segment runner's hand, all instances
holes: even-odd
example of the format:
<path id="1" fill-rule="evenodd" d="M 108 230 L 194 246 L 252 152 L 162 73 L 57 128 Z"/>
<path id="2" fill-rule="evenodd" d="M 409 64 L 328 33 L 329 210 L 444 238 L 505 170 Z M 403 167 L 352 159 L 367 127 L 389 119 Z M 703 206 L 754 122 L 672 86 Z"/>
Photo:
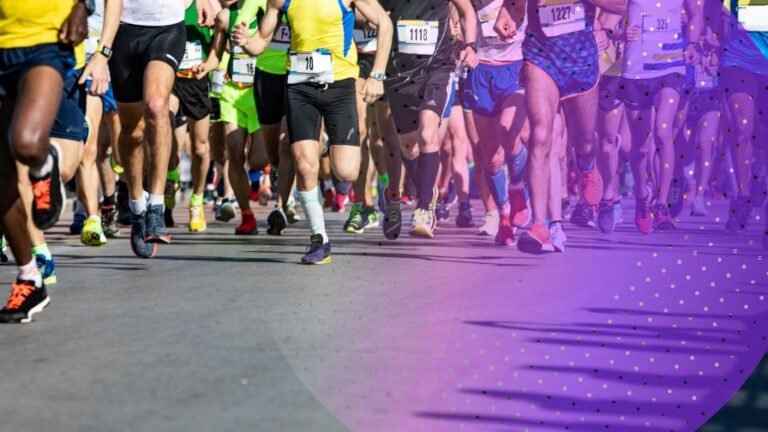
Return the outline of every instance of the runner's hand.
<path id="1" fill-rule="evenodd" d="M 231 39 L 234 44 L 238 46 L 243 47 L 247 44 L 249 38 L 247 26 L 245 22 L 240 22 L 242 23 L 236 25 L 232 31 Z"/>
<path id="2" fill-rule="evenodd" d="M 207 63 L 203 62 L 193 66 L 191 69 L 191 71 L 197 80 L 201 79 L 206 78 L 212 69 Z"/>
<path id="3" fill-rule="evenodd" d="M 100 96 L 107 92 L 109 85 L 108 59 L 101 54 L 98 53 L 93 56 L 91 60 L 84 69 L 79 80 L 79 85 L 84 85 L 89 78 L 91 79 L 91 85 L 87 90 L 90 95 L 95 96 Z"/>
<path id="4" fill-rule="evenodd" d="M 477 67 L 479 63 L 479 59 L 477 57 L 475 49 L 471 47 L 466 47 L 459 53 L 459 60 L 461 61 L 463 66 L 468 68 L 473 69 Z"/>
<path id="5" fill-rule="evenodd" d="M 625 36 L 627 42 L 635 42 L 640 40 L 641 30 L 641 28 L 637 25 L 631 25 L 626 29 Z"/>
<path id="6" fill-rule="evenodd" d="M 369 104 L 374 102 L 383 96 L 384 92 L 383 82 L 372 78 L 368 78 L 365 82 L 364 87 L 362 88 L 360 93 L 365 96 L 363 97 L 364 102 Z"/>
<path id="7" fill-rule="evenodd" d="M 608 38 L 607 31 L 602 29 L 595 31 L 595 35 L 597 43 L 598 51 L 603 52 L 608 49 L 610 43 L 610 39 Z"/>
<path id="8" fill-rule="evenodd" d="M 501 38 L 502 39 L 510 39 L 515 36 L 517 31 L 516 24 L 514 20 L 509 13 L 506 7 L 502 7 L 499 12 L 494 29 Z"/>
<path id="9" fill-rule="evenodd" d="M 686 47 L 684 55 L 686 63 L 690 65 L 695 65 L 700 63 L 701 57 L 696 48 L 694 44 L 690 44 Z"/>
<path id="10" fill-rule="evenodd" d="M 209 27 L 213 26 L 215 19 L 215 15 L 211 6 L 209 0 L 195 0 L 198 16 L 198 25 L 201 27 Z"/>
<path id="11" fill-rule="evenodd" d="M 82 2 L 78 2 L 73 6 L 72 10 L 59 31 L 59 40 L 61 43 L 73 46 L 77 45 L 83 41 L 87 34 L 87 19 L 88 15 L 85 6 Z"/>

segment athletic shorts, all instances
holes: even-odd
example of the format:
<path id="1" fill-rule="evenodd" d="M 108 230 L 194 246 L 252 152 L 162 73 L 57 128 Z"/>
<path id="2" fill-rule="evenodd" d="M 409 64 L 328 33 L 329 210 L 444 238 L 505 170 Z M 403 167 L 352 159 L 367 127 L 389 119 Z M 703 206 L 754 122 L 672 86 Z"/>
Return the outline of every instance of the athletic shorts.
<path id="1" fill-rule="evenodd" d="M 190 79 L 177 77 L 173 87 L 172 92 L 179 100 L 180 107 L 179 111 L 189 118 L 195 120 L 200 120 L 210 115 L 212 108 L 212 104 L 210 96 L 210 82 L 206 79 Z"/>
<path id="2" fill-rule="evenodd" d="M 523 92 L 523 88 L 520 84 L 520 72 L 523 62 L 519 61 L 504 65 L 481 64 L 476 68 L 469 71 L 464 84 L 463 97 L 463 108 L 483 117 L 496 117 L 500 115 L 505 102 L 508 97 L 516 93 Z"/>
<path id="3" fill-rule="evenodd" d="M 254 78 L 254 95 L 258 114 L 259 122 L 264 125 L 279 125 L 286 114 L 286 97 L 287 75 L 281 75 L 265 72 L 257 69 Z"/>
<path id="4" fill-rule="evenodd" d="M 373 66 L 375 58 L 375 54 L 358 54 L 358 65 L 360 70 L 359 77 L 361 79 L 365 79 L 369 78 L 372 71 Z"/>
<path id="5" fill-rule="evenodd" d="M 610 112 L 620 107 L 622 103 L 622 101 L 619 96 L 619 89 L 622 79 L 621 77 L 613 75 L 603 75 L 600 80 L 599 87 L 599 109 L 603 112 Z"/>
<path id="6" fill-rule="evenodd" d="M 664 88 L 670 88 L 676 90 L 682 97 L 685 78 L 684 74 L 674 73 L 659 77 L 646 79 L 632 79 L 622 78 L 619 90 L 619 97 L 630 109 L 639 110 L 651 109 L 654 105 L 656 95 Z"/>
<path id="7" fill-rule="evenodd" d="M 172 120 L 172 124 L 174 129 L 187 125 L 188 121 L 188 119 L 181 109 L 179 109 L 175 116 L 170 120 Z"/>
<path id="8" fill-rule="evenodd" d="M 260 129 L 260 124 L 258 118 L 253 91 L 253 87 L 239 87 L 231 83 L 226 83 L 219 98 L 220 106 L 221 121 L 232 124 L 236 124 L 240 128 L 247 129 L 248 133 L 254 133 Z"/>
<path id="9" fill-rule="evenodd" d="M 184 21 L 172 25 L 157 27 L 149 27 L 122 23 L 119 27 L 113 45 L 114 54 L 109 62 L 112 83 L 116 101 L 123 103 L 135 103 L 143 100 L 144 73 L 147 66 L 151 61 L 160 61 L 172 66 L 174 73 L 178 68 L 185 51 L 186 33 Z"/>
<path id="10" fill-rule="evenodd" d="M 693 92 L 688 112 L 688 119 L 694 121 L 698 121 L 701 117 L 710 112 L 716 111 L 720 111 L 721 92 L 718 87 L 713 89 L 698 89 Z"/>
<path id="11" fill-rule="evenodd" d="M 210 117 L 210 122 L 221 122 L 221 110 L 220 101 L 218 97 L 211 97 L 211 101 L 212 107 Z"/>
<path id="12" fill-rule="evenodd" d="M 360 146 L 358 117 L 356 101 L 356 79 L 346 79 L 327 85 L 312 83 L 291 84 L 287 86 L 287 106 L 288 110 L 287 119 L 289 137 L 292 144 L 300 141 L 311 140 L 317 141 L 320 137 L 321 122 L 325 123 L 330 145 Z"/>
<path id="13" fill-rule="evenodd" d="M 65 79 L 62 97 L 56 117 L 53 126 L 51 130 L 50 137 L 75 141 L 82 141 L 83 143 L 87 140 L 89 129 L 86 119 L 86 87 L 77 83 L 83 70 L 71 70 L 67 75 Z"/>
<path id="14" fill-rule="evenodd" d="M 420 74 L 413 76 L 393 78 L 385 82 L 386 93 L 389 101 L 395 126 L 399 135 L 407 134 L 419 130 L 420 111 L 429 110 L 441 116 L 445 114 L 447 108 L 451 106 L 450 98 L 455 86 L 454 77 L 455 64 L 447 64 L 446 66 L 424 71 Z"/>
<path id="15" fill-rule="evenodd" d="M 447 119 L 451 117 L 452 110 L 454 106 L 460 106 L 458 95 L 457 83 L 454 79 L 454 84 L 451 91 L 445 111 L 443 113 L 442 118 Z"/>
<path id="16" fill-rule="evenodd" d="M 16 99 L 18 90 L 18 86 L 23 77 L 33 68 L 41 66 L 49 66 L 56 70 L 61 76 L 63 80 L 67 80 L 67 75 L 75 66 L 75 60 L 73 47 L 54 43 L 25 48 L 0 49 L 0 98 Z"/>
<path id="17" fill-rule="evenodd" d="M 107 91 L 102 95 L 100 97 L 102 101 L 102 109 L 103 113 L 108 113 L 113 111 L 117 112 L 117 107 L 112 87 L 111 81 L 108 85 Z M 90 88 L 92 82 L 89 78 L 86 82 L 85 87 L 86 89 Z"/>
<path id="18" fill-rule="evenodd" d="M 526 62 L 540 69 L 550 76 L 557 86 L 562 99 L 588 92 L 597 86 L 600 77 L 599 64 L 599 56 L 595 39 L 593 33 L 589 32 L 577 32 L 564 38 L 557 43 L 546 37 L 527 37 L 523 45 L 524 58 Z M 523 81 L 527 78 L 523 75 Z"/>

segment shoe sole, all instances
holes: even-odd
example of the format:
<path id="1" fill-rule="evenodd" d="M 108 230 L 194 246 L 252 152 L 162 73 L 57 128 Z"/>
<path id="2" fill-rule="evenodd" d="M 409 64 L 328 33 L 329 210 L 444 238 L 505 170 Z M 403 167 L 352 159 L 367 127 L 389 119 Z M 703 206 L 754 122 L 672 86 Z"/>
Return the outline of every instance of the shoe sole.
<path id="1" fill-rule="evenodd" d="M 329 256 L 320 261 L 315 262 L 305 261 L 302 260 L 301 263 L 305 265 L 324 265 L 332 263 L 332 257 Z"/>
<path id="2" fill-rule="evenodd" d="M 553 252 L 555 251 L 555 247 L 551 244 L 547 247 L 525 231 L 520 237 L 517 243 L 517 248 L 522 252 L 530 254 L 543 254 Z"/>
<path id="3" fill-rule="evenodd" d="M 229 222 L 230 221 L 236 217 L 236 212 L 234 209 L 230 210 L 224 210 L 224 208 L 221 208 L 219 216 L 216 217 L 217 220 L 225 222 Z"/>
<path id="4" fill-rule="evenodd" d="M 145 236 L 145 241 L 146 243 L 155 244 L 164 244 L 168 245 L 172 243 L 172 237 L 169 235 L 166 235 L 162 236 Z"/>
<path id="5" fill-rule="evenodd" d="M 150 259 L 155 257 L 158 251 L 158 244 L 156 243 L 151 243 L 152 247 L 152 251 L 151 254 L 147 255 L 140 254 L 136 249 L 132 241 L 131 244 L 131 248 L 135 256 L 142 259 Z"/>
<path id="6" fill-rule="evenodd" d="M 38 314 L 42 312 L 49 306 L 51 302 L 50 297 L 47 296 L 44 300 L 34 307 L 30 309 L 28 313 L 26 318 L 23 318 L 18 322 L 24 324 L 32 322 L 34 315 Z"/>
<path id="7" fill-rule="evenodd" d="M 392 226 L 387 229 L 386 225 L 383 226 L 384 235 L 387 240 L 391 240 L 392 241 L 396 240 L 400 237 L 402 229 L 402 224 L 400 224 L 396 226 Z"/>
<path id="8" fill-rule="evenodd" d="M 431 239 L 435 236 L 434 235 L 432 231 L 425 229 L 427 228 L 415 227 L 417 228 L 412 228 L 409 232 L 409 236 L 415 237 Z"/>
<path id="9" fill-rule="evenodd" d="M 47 286 L 54 285 L 56 285 L 58 281 L 57 280 L 57 276 L 55 275 L 53 275 L 43 279 L 43 283 Z"/>
<path id="10" fill-rule="evenodd" d="M 242 236 L 254 236 L 258 235 L 259 232 L 258 229 L 256 229 L 250 232 L 235 232 L 235 235 Z"/>
<path id="11" fill-rule="evenodd" d="M 205 227 L 199 228 L 195 228 L 189 227 L 189 232 L 194 233 L 201 233 L 206 231 L 207 230 L 207 226 Z"/>

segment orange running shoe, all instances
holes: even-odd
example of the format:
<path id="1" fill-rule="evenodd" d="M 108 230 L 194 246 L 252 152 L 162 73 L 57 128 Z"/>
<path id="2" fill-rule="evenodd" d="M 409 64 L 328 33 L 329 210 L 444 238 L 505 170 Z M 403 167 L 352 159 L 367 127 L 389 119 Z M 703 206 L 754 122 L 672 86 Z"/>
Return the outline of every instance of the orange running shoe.
<path id="1" fill-rule="evenodd" d="M 582 196 L 585 202 L 590 206 L 598 206 L 603 194 L 603 184 L 602 179 L 597 169 L 593 168 L 590 172 L 580 172 L 580 184 Z"/>
<path id="2" fill-rule="evenodd" d="M 518 242 L 518 247 L 521 252 L 536 254 L 551 252 L 555 251 L 551 238 L 551 231 L 541 222 L 536 221 L 531 225 L 530 229 L 522 234 Z"/>

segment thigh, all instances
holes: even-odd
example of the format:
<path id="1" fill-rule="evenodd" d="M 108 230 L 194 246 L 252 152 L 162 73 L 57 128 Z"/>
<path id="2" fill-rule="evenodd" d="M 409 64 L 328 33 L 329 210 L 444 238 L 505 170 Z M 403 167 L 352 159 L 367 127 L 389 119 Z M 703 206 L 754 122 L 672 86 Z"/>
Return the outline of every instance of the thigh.
<path id="1" fill-rule="evenodd" d="M 527 143 L 530 132 L 528 118 L 527 105 L 525 99 L 525 93 L 519 92 L 508 96 L 502 103 L 498 123 L 503 131 L 502 142 L 507 150 L 511 150 L 517 141 L 520 140 Z"/>
<path id="2" fill-rule="evenodd" d="M 39 141 L 45 139 L 49 136 L 61 104 L 64 83 L 60 74 L 56 69 L 48 66 L 41 66 L 30 69 L 22 78 L 18 86 L 19 90 L 11 120 L 10 128 L 11 144 L 18 141 Z"/>
<path id="3" fill-rule="evenodd" d="M 320 111 L 324 118 L 324 122 L 331 146 L 340 145 L 360 147 L 358 109 L 356 103 L 355 80 L 345 80 L 334 84 L 321 93 L 320 98 Z"/>
<path id="4" fill-rule="evenodd" d="M 580 143 L 593 140 L 596 126 L 596 121 L 598 109 L 598 93 L 596 87 L 588 92 L 563 100 L 562 104 L 565 113 L 567 132 L 569 140 L 578 152 Z"/>
<path id="5" fill-rule="evenodd" d="M 525 63 L 523 73 L 525 80 L 525 99 L 528 110 L 528 116 L 534 137 L 540 138 L 538 134 L 547 133 L 551 137 L 554 124 L 554 120 L 558 110 L 560 102 L 560 97 L 559 90 L 556 83 L 548 74 L 538 67 L 529 63 Z M 535 146 L 543 146 L 548 147 L 552 143 L 545 141 L 539 143 L 539 139 L 533 139 L 532 142 Z"/>
<path id="6" fill-rule="evenodd" d="M 166 62 L 152 60 L 147 64 L 144 79 L 144 84 L 143 95 L 144 101 L 149 102 L 156 100 L 169 101 L 171 92 L 176 78 L 174 69 Z"/>
<path id="7" fill-rule="evenodd" d="M 289 141 L 293 144 L 302 141 L 318 141 L 320 134 L 322 116 L 316 102 L 316 95 L 317 89 L 313 86 L 309 84 L 295 84 L 287 86 L 287 121 Z"/>

